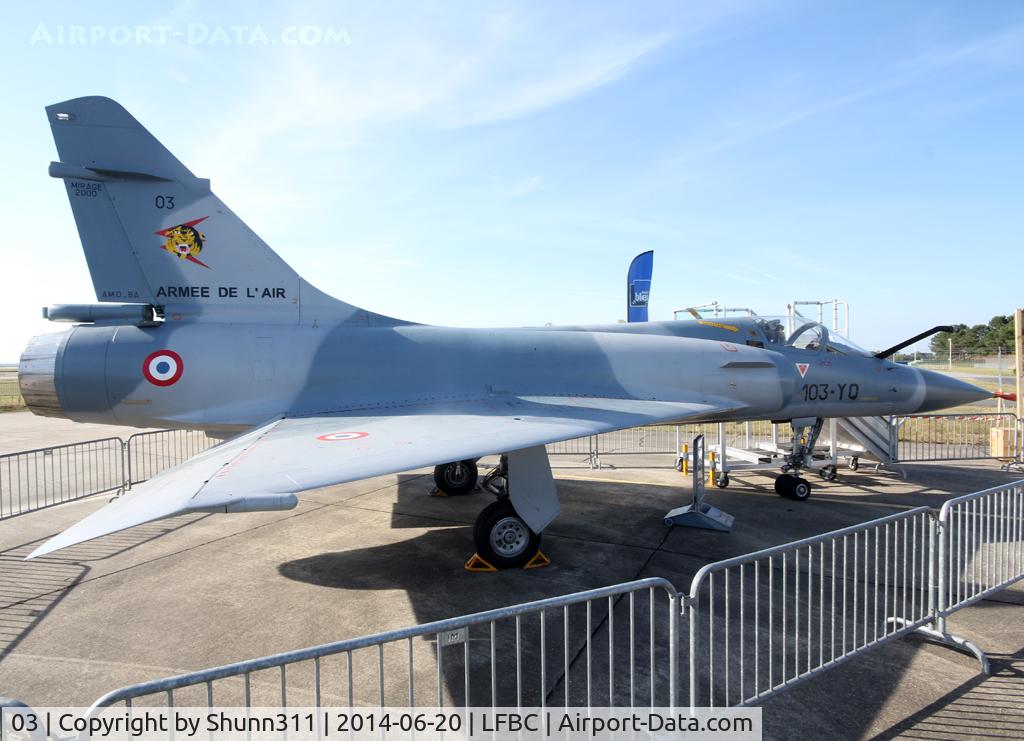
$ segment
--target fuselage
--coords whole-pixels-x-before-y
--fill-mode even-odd
[[[708,419],[785,419],[813,416],[863,416],[923,411],[927,385],[920,371],[885,360],[816,348],[772,347],[750,322],[659,322],[636,325],[509,329],[462,329],[415,325],[376,327],[336,325],[332,327],[168,321],[154,327],[80,325],[63,334],[38,337],[26,351],[21,370],[26,397],[33,410],[83,421],[147,427],[166,426],[232,431],[252,427],[274,417],[362,411],[425,404],[444,406],[475,399],[506,396],[572,396],[710,403],[724,411]],[[174,368],[160,373],[165,358]]]

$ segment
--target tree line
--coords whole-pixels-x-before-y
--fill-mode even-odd
[[[987,355],[996,354],[1001,347],[1004,352],[1013,352],[1014,344],[1014,319],[1012,315],[997,315],[987,323],[970,326],[963,324],[954,325],[954,332],[940,332],[931,338],[930,349],[938,356],[949,356],[949,340],[952,339],[953,354],[970,354]]]

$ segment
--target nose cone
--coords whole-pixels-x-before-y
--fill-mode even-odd
[[[993,397],[991,392],[944,374],[932,371],[920,370],[925,389],[923,401],[917,412],[930,412],[949,408],[978,401]]]

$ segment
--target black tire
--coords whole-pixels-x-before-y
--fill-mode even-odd
[[[474,528],[474,543],[478,555],[492,565],[499,569],[522,567],[536,555],[540,547],[541,535],[533,532],[519,516],[507,499],[500,499],[485,508],[477,518]]]
[[[806,501],[810,496],[812,489],[811,483],[805,479],[801,478],[794,478],[792,483],[789,488],[787,495],[788,497],[797,501]]]
[[[722,473],[717,475],[716,474],[715,483],[716,487],[722,489],[727,488],[730,482],[729,477],[727,473]]]
[[[819,476],[824,480],[831,482],[835,481],[837,478],[837,471],[835,466],[829,465],[819,469]]]
[[[850,470],[855,471],[859,469],[859,457],[851,457],[848,462],[848,466]]]
[[[782,474],[777,477],[774,483],[774,487],[777,494],[784,497],[789,497],[789,490],[792,485],[793,477],[786,474]]]
[[[435,466],[434,473],[434,479],[437,489],[448,495],[453,496],[463,495],[473,491],[476,486],[478,478],[478,469],[475,460],[469,459]]]

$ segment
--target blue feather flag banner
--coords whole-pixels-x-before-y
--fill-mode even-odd
[[[638,254],[630,264],[627,276],[627,322],[648,322],[648,306],[652,279],[653,265],[653,250]]]

